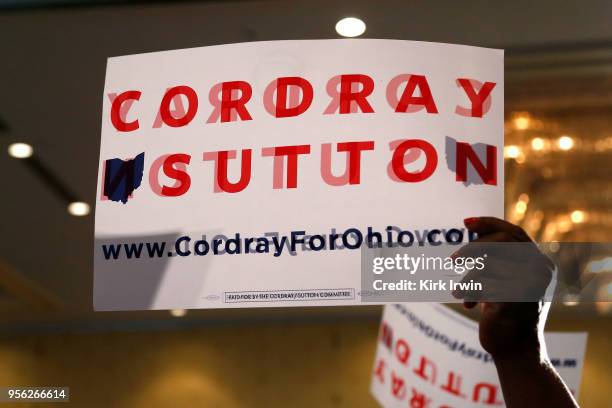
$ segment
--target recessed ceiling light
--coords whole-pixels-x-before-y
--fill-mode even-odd
[[[530,120],[528,116],[519,116],[514,119],[514,123],[515,127],[519,130],[525,130],[529,128],[530,124]]]
[[[561,136],[558,140],[558,144],[559,148],[566,151],[571,149],[574,145],[574,141],[571,137],[567,136],[563,135],[565,136]]]
[[[8,146],[8,154],[14,158],[23,159],[31,157],[33,153],[33,150],[32,146],[26,143],[14,143]]]
[[[68,211],[71,215],[78,216],[84,216],[90,213],[90,207],[87,203],[83,202],[71,202],[68,207]]]
[[[172,309],[171,311],[170,309],[170,314],[174,317],[182,317],[186,315],[187,311],[184,309]]]
[[[335,28],[338,34],[345,37],[356,37],[361,35],[365,32],[366,28],[365,23],[361,20],[357,18],[352,17],[348,17],[342,19],[337,22]]]
[[[532,139],[531,143],[532,149],[538,151],[543,150],[545,146],[545,141],[541,138],[537,137],[533,139]]]
[[[584,222],[585,218],[585,212],[580,210],[574,210],[570,215],[571,221],[574,223],[580,223]]]
[[[580,298],[578,295],[574,294],[566,294],[563,298],[563,304],[566,306],[575,306],[579,304],[580,302]]]
[[[521,151],[519,147],[515,145],[504,146],[504,156],[507,158],[511,158],[515,159],[519,157],[521,153]]]

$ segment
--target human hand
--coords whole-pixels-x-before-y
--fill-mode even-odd
[[[481,293],[454,291],[453,296],[464,300],[464,305],[470,309],[481,303],[481,314],[479,324],[479,335],[482,346],[495,358],[512,358],[516,356],[525,357],[531,356],[539,358],[543,343],[542,336],[549,303],[541,301],[553,275],[554,265],[550,259],[542,253],[522,228],[500,219],[491,217],[467,218],[464,222],[469,231],[478,233],[478,239],[460,249],[454,256],[475,256],[482,255],[482,250],[487,252],[486,268],[480,271],[472,270],[462,279],[466,282],[472,280],[481,282],[484,288]],[[501,245],[497,243],[523,243],[519,245]]]

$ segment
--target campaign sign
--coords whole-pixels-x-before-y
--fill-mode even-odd
[[[383,314],[370,391],[384,408],[405,407],[442,408],[503,407],[504,403],[500,383],[492,358],[480,345],[478,338],[478,324],[442,304],[430,303],[408,303],[386,306]],[[587,333],[581,332],[572,333],[548,332],[544,335],[550,361],[573,393],[577,398],[583,368],[587,337]]]
[[[360,304],[360,248],[367,243],[399,241],[420,246],[447,240],[468,241],[461,220],[472,215],[503,216],[503,51],[467,46],[392,40],[311,40],[243,43],[116,57],[108,59],[103,101],[101,146],[96,204],[94,304],[96,310],[343,305]]]

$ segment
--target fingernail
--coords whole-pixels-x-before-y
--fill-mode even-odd
[[[464,223],[467,225],[471,225],[475,224],[478,220],[480,218],[476,217],[472,217],[464,219]]]

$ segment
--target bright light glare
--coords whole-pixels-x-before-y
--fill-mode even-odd
[[[570,216],[572,222],[575,223],[582,223],[585,219],[585,214],[583,211],[579,210],[576,210],[572,212]]]
[[[68,211],[71,215],[78,216],[84,216],[90,213],[90,207],[87,203],[81,202],[71,202],[68,207]]]
[[[365,23],[361,20],[357,18],[352,17],[348,17],[340,20],[336,24],[335,28],[338,34],[345,37],[356,37],[361,35],[365,32],[366,28]]]
[[[172,309],[171,311],[170,309],[170,314],[174,317],[182,317],[186,315],[187,311],[184,309]]]
[[[31,157],[33,153],[33,149],[31,145],[24,143],[14,143],[8,146],[8,152],[9,155],[15,158],[22,159],[26,158]]]
[[[519,130],[524,130],[528,129],[530,124],[530,120],[529,117],[525,116],[521,116],[514,119],[514,123],[515,127]]]
[[[518,214],[523,214],[526,212],[527,208],[527,203],[523,201],[518,201],[516,204],[515,209]]]
[[[565,150],[566,151],[572,149],[574,145],[574,141],[571,137],[567,136],[561,136],[558,140],[558,145],[561,150]]]
[[[534,138],[533,140],[532,138],[531,145],[533,150],[539,151],[544,149],[545,143],[543,139],[541,138]]]
[[[504,149],[504,156],[507,158],[511,158],[515,159],[520,156],[521,151],[519,147],[515,145],[511,145],[509,146],[505,146]]]
[[[579,304],[579,296],[574,294],[568,294],[564,296],[563,300],[563,304],[567,306],[575,306]]]

